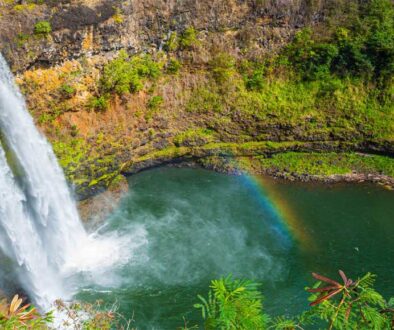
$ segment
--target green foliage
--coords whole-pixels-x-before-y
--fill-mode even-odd
[[[248,76],[244,77],[245,81],[246,88],[250,91],[262,91],[264,86],[264,79],[263,72],[260,70],[254,70],[250,76]]]
[[[29,39],[30,36],[27,34],[22,33],[18,33],[16,39],[16,43],[18,47],[22,47]]]
[[[148,101],[147,105],[150,110],[156,110],[163,104],[163,100],[162,96],[154,95],[156,96],[152,96]]]
[[[47,35],[52,32],[52,29],[50,23],[47,21],[40,21],[36,23],[34,27],[34,34],[39,35]]]
[[[227,54],[223,53],[221,53],[217,55],[209,62],[210,70],[215,80],[218,84],[219,86],[225,84],[231,77],[235,72],[235,59],[231,56]]]
[[[179,39],[179,45],[181,48],[182,49],[190,49],[194,47],[198,44],[197,33],[193,26],[189,26],[184,30]]]
[[[214,132],[208,129],[205,129],[202,128],[198,129],[190,129],[175,136],[174,141],[175,145],[178,146],[198,146],[203,145],[209,143],[213,141],[213,134]]]
[[[52,312],[47,313],[42,315],[33,307],[29,304],[22,304],[23,300],[16,294],[8,305],[5,299],[0,302],[0,328],[5,330],[24,329],[45,329],[47,325],[53,321],[53,317]]]
[[[248,280],[237,280],[229,276],[211,282],[210,290],[207,299],[200,295],[198,296],[200,303],[194,305],[195,308],[201,309],[202,316],[204,320],[205,329],[242,329],[247,330],[252,329],[256,330],[260,329],[264,329],[268,318],[262,313],[262,296],[258,288],[260,285]]]
[[[341,270],[340,272],[343,284],[336,281],[317,274],[312,275],[319,280],[313,287],[306,290],[312,293],[310,299],[312,308],[298,316],[294,318],[281,317],[274,320],[271,328],[279,330],[289,330],[302,328],[306,325],[324,326],[329,330],[333,329],[344,330],[353,329],[362,330],[373,329],[377,330],[384,329],[392,329],[392,323],[394,320],[394,311],[391,306],[373,287],[375,276],[369,273],[355,281],[349,280]],[[326,286],[322,286],[323,281]]]
[[[338,281],[313,273],[313,277],[319,281],[306,290],[312,294],[309,298],[311,308],[297,316],[293,317],[282,316],[271,319],[262,312],[262,297],[257,284],[246,280],[234,280],[230,277],[212,281],[207,298],[198,294],[199,303],[193,306],[200,309],[204,323],[204,328],[208,330],[213,329],[223,330],[238,329],[250,330],[259,329],[291,330],[315,328],[332,330],[333,329],[344,330],[391,329],[394,321],[394,297],[387,301],[374,289],[375,276],[369,273],[354,281],[348,278],[343,271],[338,271],[342,280]]]
[[[107,98],[104,94],[103,96],[97,97],[91,97],[88,103],[89,110],[90,109],[97,111],[102,112],[103,112],[107,110],[108,106],[108,96]]]
[[[123,50],[119,52],[118,57],[105,65],[100,82],[102,91],[105,93],[110,93],[114,92],[120,95],[141,90],[143,86],[142,78],[147,78],[156,79],[161,73],[161,66],[153,60],[150,55],[144,54],[131,57]]]
[[[193,93],[186,107],[186,110],[191,112],[202,113],[217,112],[221,112],[223,108],[223,101],[221,96],[215,91],[210,90],[207,88],[202,87],[196,89]]]
[[[180,62],[176,59],[170,59],[167,65],[167,67],[166,69],[168,74],[174,74],[178,73],[178,72],[182,66]]]
[[[72,86],[67,84],[63,84],[60,88],[60,93],[61,91],[62,96],[67,98],[71,97],[76,94],[76,89]]]
[[[304,29],[296,34],[293,42],[287,47],[286,54],[289,60],[293,65],[302,75],[304,79],[311,80],[324,76],[330,73],[331,66],[333,61],[338,54],[338,50],[335,45],[327,43],[317,43],[312,38],[312,29]]]
[[[340,76],[359,76],[367,79],[376,77],[380,83],[387,84],[394,73],[394,3],[389,0],[371,0],[359,5],[358,15],[354,16],[354,12],[349,12],[347,26],[337,26],[333,34],[323,40],[319,40],[319,35],[314,35],[309,27],[297,33],[293,41],[286,49],[285,56],[289,62],[299,73],[303,79],[310,80],[320,79],[329,74],[336,74]]]
[[[299,175],[305,174],[314,175],[319,175],[348,174],[354,171],[358,173],[373,173],[394,176],[394,160],[389,157],[374,155],[362,155],[354,153],[306,153],[288,152],[275,155],[270,158],[266,158],[262,156],[256,157],[262,167],[276,170],[281,172]]]
[[[169,52],[173,52],[179,49],[179,40],[178,36],[176,32],[172,32],[165,43],[163,49]]]

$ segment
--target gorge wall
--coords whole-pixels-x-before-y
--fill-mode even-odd
[[[26,97],[29,108],[38,125],[51,141],[69,180],[82,198],[95,194],[120,180],[119,174],[133,173],[147,167],[171,161],[193,159],[209,167],[222,167],[234,157],[241,157],[245,161],[251,157],[269,157],[274,154],[288,151],[307,152],[374,152],[393,155],[393,110],[382,107],[372,111],[367,107],[371,87],[353,83],[323,94],[320,84],[294,85],[292,76],[273,66],[265,66],[264,81],[257,80],[258,90],[254,88],[257,63],[269,63],[293,40],[296,32],[309,25],[323,40],[330,32],[327,26],[339,26],[358,1],[326,0],[214,0],[169,0],[165,1],[149,0],[110,1],[105,0],[57,1],[24,1],[0,0],[0,50],[18,76],[17,81]],[[113,78],[115,70],[120,76],[127,62],[135,59],[135,81],[128,81],[129,90],[115,91],[120,78],[116,76],[111,91],[103,81],[105,75]],[[124,49],[129,56],[121,63],[114,61]]]

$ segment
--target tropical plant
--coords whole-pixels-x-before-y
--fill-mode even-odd
[[[0,303],[0,328],[5,330],[22,329],[44,329],[47,324],[52,322],[52,313],[49,313],[42,315],[33,307],[29,304],[22,304],[24,300],[17,295],[15,295],[12,300],[9,305],[4,298]]]
[[[312,287],[306,290],[311,293],[310,302],[311,309],[294,318],[280,317],[274,320],[270,328],[278,330],[283,330],[302,329],[306,325],[315,325],[320,327],[325,324],[328,330],[334,329],[345,330],[352,329],[356,330],[371,329],[379,330],[386,329],[394,329],[394,298],[387,302],[373,287],[375,276],[369,273],[355,281],[347,277],[344,272],[340,270],[339,273],[343,283],[315,273],[311,275],[319,281]]]
[[[211,281],[210,289],[207,299],[198,294],[200,302],[194,305],[195,308],[201,309],[202,316],[204,320],[205,329],[254,329],[256,330],[264,328],[268,318],[263,314],[262,297],[258,284],[248,280],[233,279],[232,276]]]

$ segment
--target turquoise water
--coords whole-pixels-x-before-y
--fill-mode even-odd
[[[131,259],[108,272],[100,274],[94,279],[85,278],[78,298],[88,301],[103,299],[108,305],[116,301],[120,306],[120,311],[135,320],[134,326],[140,329],[175,329],[183,324],[183,317],[192,325],[199,323],[199,313],[192,308],[198,293],[206,294],[210,280],[230,273],[237,277],[247,277],[261,282],[265,300],[265,309],[272,314],[292,314],[307,308],[306,294],[302,288],[311,283],[311,271],[335,277],[339,268],[354,278],[368,271],[378,274],[377,288],[386,296],[394,295],[394,278],[392,274],[394,261],[394,193],[372,185],[328,185],[281,182],[266,178],[242,176],[229,176],[199,169],[160,168],[140,173],[129,178],[130,190],[118,209],[108,220],[101,232],[134,237],[130,245]]]

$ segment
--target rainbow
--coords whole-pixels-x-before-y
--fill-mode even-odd
[[[290,244],[295,241],[301,249],[305,249],[312,250],[316,249],[316,242],[313,241],[311,236],[304,230],[303,222],[289,204],[278,191],[275,184],[272,181],[265,178],[263,176],[253,175],[245,173],[243,176],[245,184],[256,192],[258,200],[263,206],[266,209],[270,212],[273,217],[275,222],[274,225],[276,231]]]

